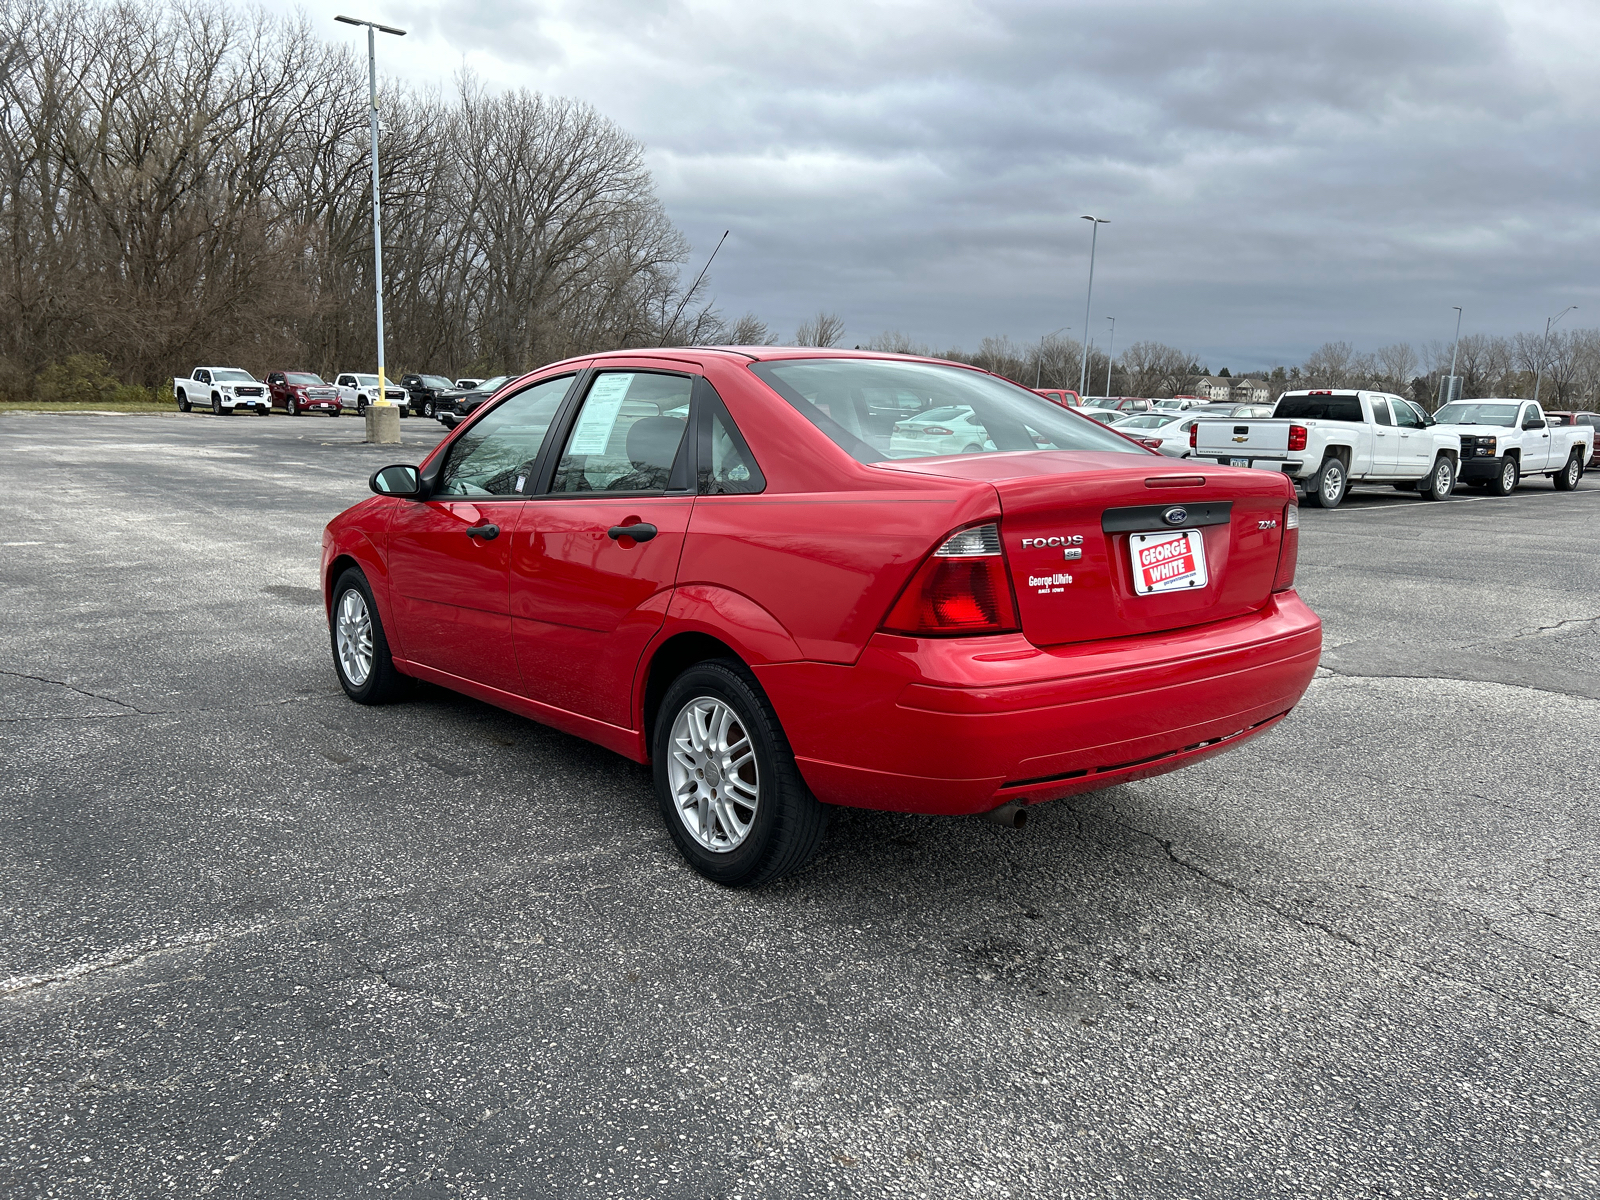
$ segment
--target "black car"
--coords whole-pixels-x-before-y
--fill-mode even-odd
[[[440,375],[407,374],[401,377],[400,383],[408,392],[411,411],[419,413],[423,416],[431,418],[450,405],[452,399],[459,391],[452,380]]]
[[[513,378],[506,374],[483,380],[474,390],[454,394],[452,406],[438,412],[438,419],[448,428],[453,427],[455,422],[468,416]]]

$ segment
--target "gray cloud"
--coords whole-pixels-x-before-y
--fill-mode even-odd
[[[862,5],[820,0],[801,5],[571,0],[436,4],[416,1],[384,10],[414,32],[383,52],[399,74],[439,81],[465,61],[492,86],[523,86],[585,98],[644,141],[667,208],[704,254],[726,227],[734,230],[712,274],[720,307],[755,310],[786,333],[818,306],[840,311],[854,340],[893,327],[937,344],[973,344],[987,332],[1032,337],[1063,324],[1081,325],[1089,210],[1108,217],[1096,270],[1095,334],[1116,314],[1119,342],[1148,337],[1191,347],[1215,366],[1295,361],[1324,339],[1365,344],[1446,336],[1458,302],[1475,329],[1524,330],[1567,303],[1596,304],[1596,157],[1600,88],[1584,53],[1600,31],[1600,12],[1579,4],[1436,0],[1407,3],[971,3],[958,0]]]

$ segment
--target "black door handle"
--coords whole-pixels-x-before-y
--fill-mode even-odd
[[[479,526],[470,527],[465,531],[467,536],[481,538],[485,541],[494,540],[499,534],[500,530],[497,525],[490,523]]]
[[[637,542],[646,542],[657,536],[658,530],[655,525],[643,522],[630,525],[619,525],[610,527],[607,532],[609,537],[615,540],[627,537]]]

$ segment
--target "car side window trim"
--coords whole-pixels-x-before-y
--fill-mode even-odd
[[[698,439],[689,435],[682,439],[668,479],[669,486],[663,490],[601,490],[570,492],[551,492],[561,449],[565,447],[582,405],[598,376],[605,372],[627,371],[627,366],[597,366],[583,369],[576,385],[571,389],[552,423],[537,469],[537,486],[530,491],[529,499],[556,502],[575,499],[612,499],[630,497],[646,498],[679,495],[692,495],[695,476],[694,447]],[[689,372],[663,370],[652,367],[635,373],[674,376],[695,381],[702,377]],[[696,393],[691,382],[689,428],[694,430],[696,417]]]

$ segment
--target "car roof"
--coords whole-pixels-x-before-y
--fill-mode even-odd
[[[841,359],[884,360],[954,366],[985,374],[995,374],[976,366],[935,357],[878,351],[839,348],[701,345],[651,348],[638,348],[593,352],[548,364],[538,370],[599,358],[614,359],[657,359],[688,354],[700,355],[711,353],[740,357],[750,362],[813,358],[820,359]]]

